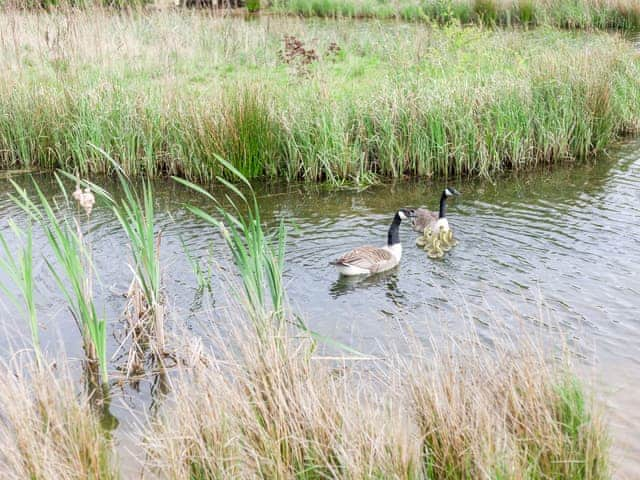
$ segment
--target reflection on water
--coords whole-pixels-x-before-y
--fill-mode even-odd
[[[358,290],[365,290],[373,288],[377,290],[384,290],[388,298],[394,298],[398,296],[397,267],[382,273],[367,276],[355,276],[349,277],[341,276],[337,276],[336,280],[332,283],[329,292],[333,298],[337,298],[343,295],[355,292]]]
[[[330,191],[321,186],[293,185],[262,185],[258,190],[264,221],[275,226],[283,217],[289,225],[285,279],[290,302],[314,330],[372,354],[397,344],[407,328],[420,337],[429,333],[450,335],[466,326],[462,315],[475,319],[482,332],[499,320],[516,332],[524,322],[536,328],[541,323],[560,324],[584,359],[584,368],[595,372],[608,403],[626,473],[640,469],[640,418],[635,394],[640,387],[640,271],[640,144],[631,144],[617,152],[615,158],[569,168],[540,169],[534,173],[516,173],[494,181],[452,181],[464,195],[450,204],[449,217],[459,243],[442,260],[431,260],[414,243],[417,234],[405,223],[400,227],[404,250],[401,265],[392,271],[366,278],[339,278],[329,261],[342,253],[362,244],[383,245],[393,213],[398,207],[424,205],[436,210],[443,183],[399,182],[362,191]],[[157,182],[157,225],[163,230],[162,259],[171,315],[197,330],[212,321],[222,326],[227,319],[225,310],[230,258],[218,233],[195,219],[184,208],[185,202],[209,208],[200,198],[171,181]],[[95,287],[100,309],[109,319],[119,319],[131,273],[128,269],[126,239],[110,213],[98,204],[92,215],[89,236],[95,251],[95,264],[101,280]],[[70,355],[82,356],[76,329],[42,261],[35,266],[38,278],[38,308],[43,314],[43,344],[54,350],[61,335]],[[185,249],[211,274],[211,290],[199,288]],[[3,234],[10,216],[23,223],[25,219],[5,196],[0,201]],[[148,398],[150,388],[161,390],[160,384],[144,387],[142,394],[127,393],[126,403],[135,407],[136,395]],[[53,178],[40,174],[36,178],[48,192],[56,192]],[[2,327],[15,339],[15,315],[10,314]],[[34,241],[43,256],[48,252],[44,239],[36,234]],[[115,401],[111,408],[116,415],[127,416],[126,409],[116,410]],[[0,183],[0,188],[9,191],[8,183]],[[114,331],[121,326],[112,320]],[[115,352],[115,339],[109,349]]]

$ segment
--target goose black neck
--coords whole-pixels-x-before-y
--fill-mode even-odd
[[[446,203],[447,197],[445,193],[446,192],[443,192],[440,200],[439,217],[440,218],[445,218],[446,214]]]
[[[396,213],[394,217],[393,221],[388,231],[388,240],[387,245],[390,246],[395,245],[400,243],[399,228],[401,221],[400,215]]]

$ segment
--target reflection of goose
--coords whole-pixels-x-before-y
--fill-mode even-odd
[[[390,269],[396,266],[400,261],[402,253],[402,247],[399,236],[399,228],[401,221],[406,219],[413,215],[413,211],[405,209],[400,209],[395,215],[388,232],[388,238],[387,245],[383,247],[365,246],[359,247],[345,254],[341,257],[330,263],[336,266],[339,273],[347,276],[369,274],[382,272]]]
[[[440,200],[439,212],[432,211],[422,208],[417,209],[415,212],[415,217],[412,223],[413,228],[415,231],[422,232],[428,227],[436,233],[441,227],[445,230],[450,229],[446,217],[446,202],[449,197],[461,195],[455,188],[447,187],[442,193]]]
[[[392,271],[389,271],[378,274],[353,276],[347,276],[339,275],[330,287],[329,292],[332,297],[337,298],[343,295],[358,291],[372,289],[376,289],[386,293],[389,298],[394,298],[401,295],[398,291],[397,278],[396,273]]]

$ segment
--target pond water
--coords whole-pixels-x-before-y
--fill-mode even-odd
[[[283,217],[288,227],[286,278],[289,301],[315,331],[375,355],[401,343],[404,335],[457,334],[471,318],[483,334],[498,322],[515,332],[527,326],[544,329],[548,323],[562,329],[579,352],[585,374],[594,379],[609,410],[614,433],[619,477],[634,478],[640,471],[640,412],[637,400],[640,382],[640,145],[637,141],[618,148],[612,157],[590,164],[539,169],[534,172],[510,174],[494,181],[451,181],[463,195],[449,205],[449,219],[460,243],[441,260],[432,260],[414,245],[416,234],[406,225],[400,226],[405,255],[399,268],[375,277],[352,280],[340,279],[328,261],[359,244],[384,244],[393,212],[401,206],[426,205],[435,210],[444,183],[403,181],[356,191],[304,185],[262,185],[257,189],[265,223],[275,225]],[[227,322],[224,308],[230,258],[217,232],[194,218],[183,206],[186,202],[211,209],[199,197],[170,180],[156,182],[158,226],[162,229],[162,260],[171,316],[201,329],[204,322]],[[88,234],[93,245],[99,278],[96,295],[115,332],[122,327],[118,322],[131,273],[127,266],[127,241],[111,214],[98,204],[91,217]],[[81,357],[77,330],[41,256],[37,256],[38,302],[44,330],[43,340],[49,351],[59,349],[61,340],[69,355]],[[199,291],[186,251],[204,266],[211,265],[211,292]],[[25,330],[4,300],[5,313],[3,348]],[[5,194],[1,196],[0,211],[3,233],[9,235],[5,220],[11,217],[20,222],[25,218]],[[50,196],[60,192],[50,175],[33,176]],[[36,232],[36,252],[48,255],[44,239]],[[8,181],[1,181],[0,191],[12,191]],[[13,176],[20,184],[28,185],[28,177]],[[116,416],[127,417],[126,409],[115,409]],[[97,182],[110,189],[114,184],[102,179]],[[110,338],[112,353],[118,341]],[[134,393],[128,403],[136,402]]]

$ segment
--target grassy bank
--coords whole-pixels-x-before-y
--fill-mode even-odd
[[[114,15],[98,11],[61,14],[0,13],[0,159],[5,168],[30,167],[77,169],[82,173],[107,171],[111,165],[89,143],[105,148],[128,173],[178,174],[197,181],[209,181],[222,170],[214,155],[221,154],[249,177],[365,182],[373,176],[470,174],[488,175],[504,168],[520,168],[539,163],[583,158],[606,148],[619,134],[638,128],[640,116],[640,62],[629,44],[608,34],[572,34],[543,29],[527,32],[495,32],[450,26],[439,30],[417,25],[334,21],[306,22],[289,18],[269,18],[256,22],[168,12],[145,16]]]
[[[404,0],[399,2],[364,0],[274,0],[272,5],[276,11],[299,14],[304,16],[393,19],[428,22],[433,21],[443,24],[458,22],[465,24],[474,23],[492,26],[531,26],[544,25],[563,28],[632,29],[640,28],[640,4],[632,0],[428,0]]]

